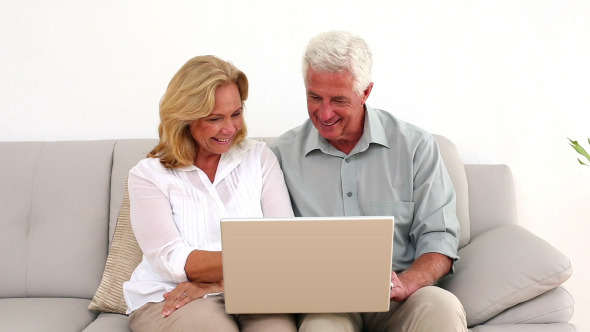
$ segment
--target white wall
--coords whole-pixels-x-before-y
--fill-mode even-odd
[[[278,135],[306,119],[304,93],[300,72],[300,58],[309,37],[328,29],[347,29],[366,38],[373,51],[375,88],[368,104],[387,110],[434,133],[444,134],[455,142],[465,163],[508,163],[514,172],[521,224],[562,250],[572,260],[575,275],[566,283],[577,302],[574,321],[581,330],[590,330],[590,288],[585,284],[590,278],[590,267],[586,257],[590,247],[590,169],[577,164],[575,152],[568,146],[566,137],[582,140],[590,136],[590,1],[509,0],[407,1],[236,1],[232,4],[212,1],[26,1],[4,0],[0,14],[0,141],[156,137],[158,102],[171,76],[192,56],[211,53],[232,61],[250,77],[251,92],[247,107],[247,119],[252,136]]]

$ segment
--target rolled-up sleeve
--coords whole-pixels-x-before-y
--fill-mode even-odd
[[[454,260],[458,259],[457,253],[459,234],[459,223],[456,216],[456,201],[455,192],[449,176],[442,160],[437,144],[433,137],[429,136],[416,147],[413,163],[414,175],[414,218],[410,232],[410,238],[416,248],[415,258],[430,252],[435,252],[448,256]]]

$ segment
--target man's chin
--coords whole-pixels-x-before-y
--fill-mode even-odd
[[[337,127],[339,125],[337,124],[330,126],[326,126],[320,123],[315,125],[316,128],[321,136],[326,139],[331,140],[336,138],[339,136],[340,132]]]
[[[332,131],[329,131],[319,130],[319,134],[325,139],[330,141],[337,140],[339,136],[340,135],[338,135]]]

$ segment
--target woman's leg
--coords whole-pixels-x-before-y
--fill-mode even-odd
[[[235,332],[239,331],[237,322],[233,316],[226,314],[223,297],[211,297],[193,300],[174,312],[167,318],[162,317],[162,311],[164,302],[156,303],[148,303],[135,311],[130,315],[129,324],[132,331],[137,332],[153,332],[168,331],[172,332],[201,331],[207,332],[212,331]]]

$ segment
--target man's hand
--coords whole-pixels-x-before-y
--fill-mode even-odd
[[[417,290],[423,287],[433,285],[442,277],[450,271],[452,264],[452,259],[444,255],[436,253],[426,253],[417,258],[411,266],[405,271],[399,274],[399,275],[392,271],[391,282],[393,286],[390,292],[390,300],[397,302],[402,302]]]
[[[392,287],[390,293],[390,299],[393,301],[397,302],[401,302],[405,300],[405,299],[409,297],[409,293],[408,289],[400,280],[397,275],[394,271],[392,271],[391,278]]]
[[[223,279],[222,281],[209,283],[205,282],[185,282],[178,284],[175,289],[163,295],[165,300],[162,315],[164,317],[168,317],[175,311],[190,302],[196,299],[201,298],[208,294],[222,292],[223,290]]]

